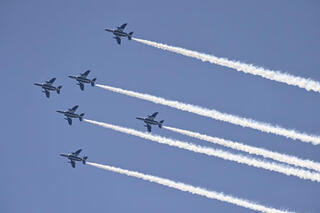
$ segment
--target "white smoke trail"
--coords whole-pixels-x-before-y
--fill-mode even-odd
[[[320,92],[320,82],[311,79],[307,79],[302,77],[295,76],[277,71],[268,70],[261,67],[257,67],[253,65],[243,63],[238,61],[234,61],[224,58],[220,58],[215,56],[197,52],[178,47],[171,46],[164,44],[145,40],[136,38],[131,38],[134,40],[141,43],[161,49],[165,50],[186,56],[198,59],[204,62],[207,62],[234,69],[238,71],[254,75],[257,75],[267,79],[299,87],[308,90],[306,91],[311,91]]]
[[[195,132],[190,131],[176,128],[167,126],[162,126],[162,128],[178,133],[185,135],[202,140],[216,144],[220,145],[237,150],[261,156],[285,163],[290,164],[296,166],[304,167],[310,169],[316,170],[316,171],[320,172],[320,163],[309,160],[299,159],[301,158],[267,150],[262,148],[255,147],[232,141],[206,135]]]
[[[320,182],[320,173],[316,173],[279,164],[263,161],[256,159],[240,155],[233,154],[222,150],[205,147],[200,146],[184,142],[146,133],[142,132],[132,129],[118,126],[106,123],[94,121],[92,120],[84,119],[86,122],[100,126],[120,132],[132,135],[159,143],[187,150],[198,153],[205,154],[209,156],[213,156],[227,160],[236,162],[242,164],[244,164],[258,168],[262,168],[267,170],[281,173],[290,176],[294,176],[298,177],[302,179]]]
[[[129,176],[134,177],[154,183],[155,183],[182,191],[192,193],[190,194],[195,194],[211,199],[219,200],[220,201],[229,203],[249,209],[266,213],[290,213],[286,210],[281,210],[269,207],[264,206],[251,201],[246,200],[234,197],[230,195],[225,195],[224,193],[212,191],[198,187],[197,187],[179,182],[177,182],[167,179],[158,177],[137,172],[123,169],[107,165],[103,165],[95,163],[87,162],[86,164],[99,168],[113,172]]]
[[[259,122],[254,120],[241,117],[225,113],[220,112],[216,110],[212,110],[193,105],[171,100],[167,100],[163,98],[154,96],[147,94],[140,93],[119,88],[109,86],[96,84],[96,86],[110,91],[141,99],[155,103],[167,106],[181,110],[193,113],[214,119],[230,123],[244,127],[247,127],[262,131],[262,132],[271,133],[293,139],[294,140],[299,140],[317,145],[320,144],[320,136],[313,135],[309,135],[305,133],[301,133],[294,130],[290,130],[277,126],[272,126],[271,124]]]

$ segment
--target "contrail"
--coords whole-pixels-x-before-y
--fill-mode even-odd
[[[214,137],[199,133],[181,129],[167,126],[162,126],[162,128],[178,133],[185,135],[202,140],[216,144],[220,145],[237,150],[261,156],[265,158],[269,158],[278,161],[296,166],[304,167],[308,169],[312,169],[317,171],[320,172],[320,163],[309,160],[301,159],[297,157],[279,153],[260,148],[247,145],[241,143],[223,139],[223,138]]]
[[[140,179],[172,188],[177,189],[184,192],[190,192],[188,193],[199,195],[211,199],[219,200],[220,201],[230,203],[238,206],[257,211],[267,213],[290,213],[291,211],[275,209],[276,208],[267,207],[257,203],[250,201],[231,196],[220,192],[210,191],[206,189],[201,188],[179,182],[177,182],[167,179],[137,172],[123,169],[107,165],[103,165],[95,163],[87,162],[86,164],[99,168],[113,172],[133,177]]]
[[[207,62],[234,69],[240,72],[249,73],[247,74],[257,75],[267,79],[299,87],[308,90],[306,91],[311,91],[320,92],[320,82],[307,78],[300,77],[277,71],[274,71],[255,66],[250,64],[246,64],[238,61],[234,61],[224,58],[220,58],[215,56],[197,52],[178,47],[171,46],[164,44],[150,41],[136,38],[132,38],[132,40],[151,46],[164,50],[165,50],[186,56],[198,59],[204,62]]]
[[[118,126],[106,123],[94,121],[92,120],[84,119],[86,122],[100,126],[120,132],[132,135],[145,139],[153,141],[158,143],[180,148],[194,152],[216,157],[221,158],[225,160],[233,161],[242,164],[244,164],[258,168],[262,168],[267,170],[281,173],[290,176],[294,176],[298,177],[302,179],[320,182],[320,173],[311,172],[306,170],[291,167],[275,163],[260,160],[240,155],[233,154],[222,150],[205,147],[200,146],[181,141],[171,139],[138,131],[133,129]]]
[[[316,145],[320,144],[320,136],[313,135],[309,135],[305,133],[301,133],[294,130],[289,130],[278,126],[274,126],[270,124],[256,121],[251,119],[244,118],[229,114],[220,112],[216,110],[210,109],[205,108],[197,106],[176,101],[168,100],[163,98],[150,95],[122,89],[105,85],[96,84],[96,86],[110,91],[141,99],[155,103],[167,106],[181,110],[197,114],[203,116],[222,121],[227,122],[244,127],[248,127],[264,132],[282,136],[295,140],[299,140]]]

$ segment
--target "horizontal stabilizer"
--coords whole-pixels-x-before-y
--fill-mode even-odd
[[[128,40],[131,40],[132,38],[133,32],[129,32],[131,33],[128,33]]]
[[[91,86],[95,86],[95,84],[96,78],[95,78],[91,80]]]
[[[86,114],[82,113],[81,112],[79,119],[81,122],[83,120],[83,116]]]
[[[60,93],[62,86],[58,86],[56,90],[57,92],[57,94],[61,94]]]
[[[86,156],[84,156],[82,161],[84,165],[85,163],[86,165],[86,160],[89,158]]]
[[[162,128],[162,123],[163,125],[164,120],[161,120],[158,124],[159,128]]]

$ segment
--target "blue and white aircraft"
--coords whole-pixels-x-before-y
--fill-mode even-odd
[[[161,128],[164,121],[165,120],[157,121],[154,120],[158,113],[159,112],[156,112],[151,115],[149,115],[145,118],[137,117],[136,119],[144,121],[146,125],[143,126],[147,127],[148,132],[151,132],[152,127],[150,126],[152,125],[156,125],[160,128]]]
[[[72,126],[72,118],[79,118],[80,121],[84,120],[83,119],[84,113],[78,114],[75,113],[76,109],[77,111],[78,105],[77,105],[72,108],[65,111],[57,111],[57,112],[65,115],[66,116],[65,120],[67,120],[70,126],[71,124]]]
[[[87,156],[83,156],[82,158],[78,156],[82,150],[83,149],[80,149],[75,152],[73,152],[70,154],[61,153],[60,156],[68,158],[71,161],[67,162],[70,163],[73,168],[75,168],[75,165],[76,161],[79,161],[83,163],[84,164],[87,162],[85,161],[89,158]]]
[[[114,36],[113,38],[116,39],[118,44],[120,45],[121,43],[121,37],[127,37],[129,41],[130,40],[131,40],[133,32],[127,33],[123,31],[127,24],[126,22],[125,24],[123,24],[119,27],[116,28],[118,29],[105,29],[105,31],[112,32]]]
[[[81,90],[84,90],[84,83],[90,83],[92,87],[93,86],[95,85],[96,78],[91,79],[93,80],[87,78],[87,77],[90,72],[90,70],[85,71],[87,72],[82,73],[81,72],[79,76],[69,76],[69,78],[74,79],[77,81],[78,81],[78,85],[79,85]]]
[[[46,83],[34,83],[34,85],[39,86],[41,86],[43,90],[41,91],[45,93],[47,98],[51,97],[50,96],[50,91],[56,91],[58,95],[59,93],[60,95],[60,91],[62,87],[63,86],[60,86],[56,87],[52,85],[56,79],[57,78],[52,78],[51,80],[47,81],[44,82]]]

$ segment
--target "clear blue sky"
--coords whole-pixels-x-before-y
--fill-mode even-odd
[[[63,110],[79,103],[79,112],[85,112],[88,119],[109,122],[145,131],[143,124],[134,118],[159,110],[159,119],[164,119],[166,124],[195,131],[313,160],[320,161],[319,147],[217,121],[106,91],[86,85],[84,93],[66,76],[92,69],[91,77],[97,77],[98,83],[134,90],[210,108],[315,134],[320,135],[320,94],[237,72],[229,69],[160,50],[132,41],[124,40],[121,46],[117,45],[111,34],[104,31],[105,27],[114,27],[128,21],[128,30],[133,30],[135,36],[254,64],[300,76],[312,78],[319,81],[320,53],[319,2],[315,1],[192,1],[91,1],[78,0],[50,1],[33,0],[29,1],[3,0],[0,4],[0,38],[1,102],[0,183],[0,212],[31,212],[35,213],[50,212],[220,212],[236,213],[252,211],[243,208],[193,195],[91,167],[80,165],[74,170],[57,154],[82,148],[91,161],[139,171],[234,195],[278,208],[286,208],[300,212],[320,212],[320,184],[263,170],[154,143],[75,120],[71,128],[56,110]],[[53,93],[49,100],[33,83],[47,80],[56,76],[56,85],[63,85],[61,96]],[[163,130],[154,127],[154,133],[216,148],[220,147]]]

